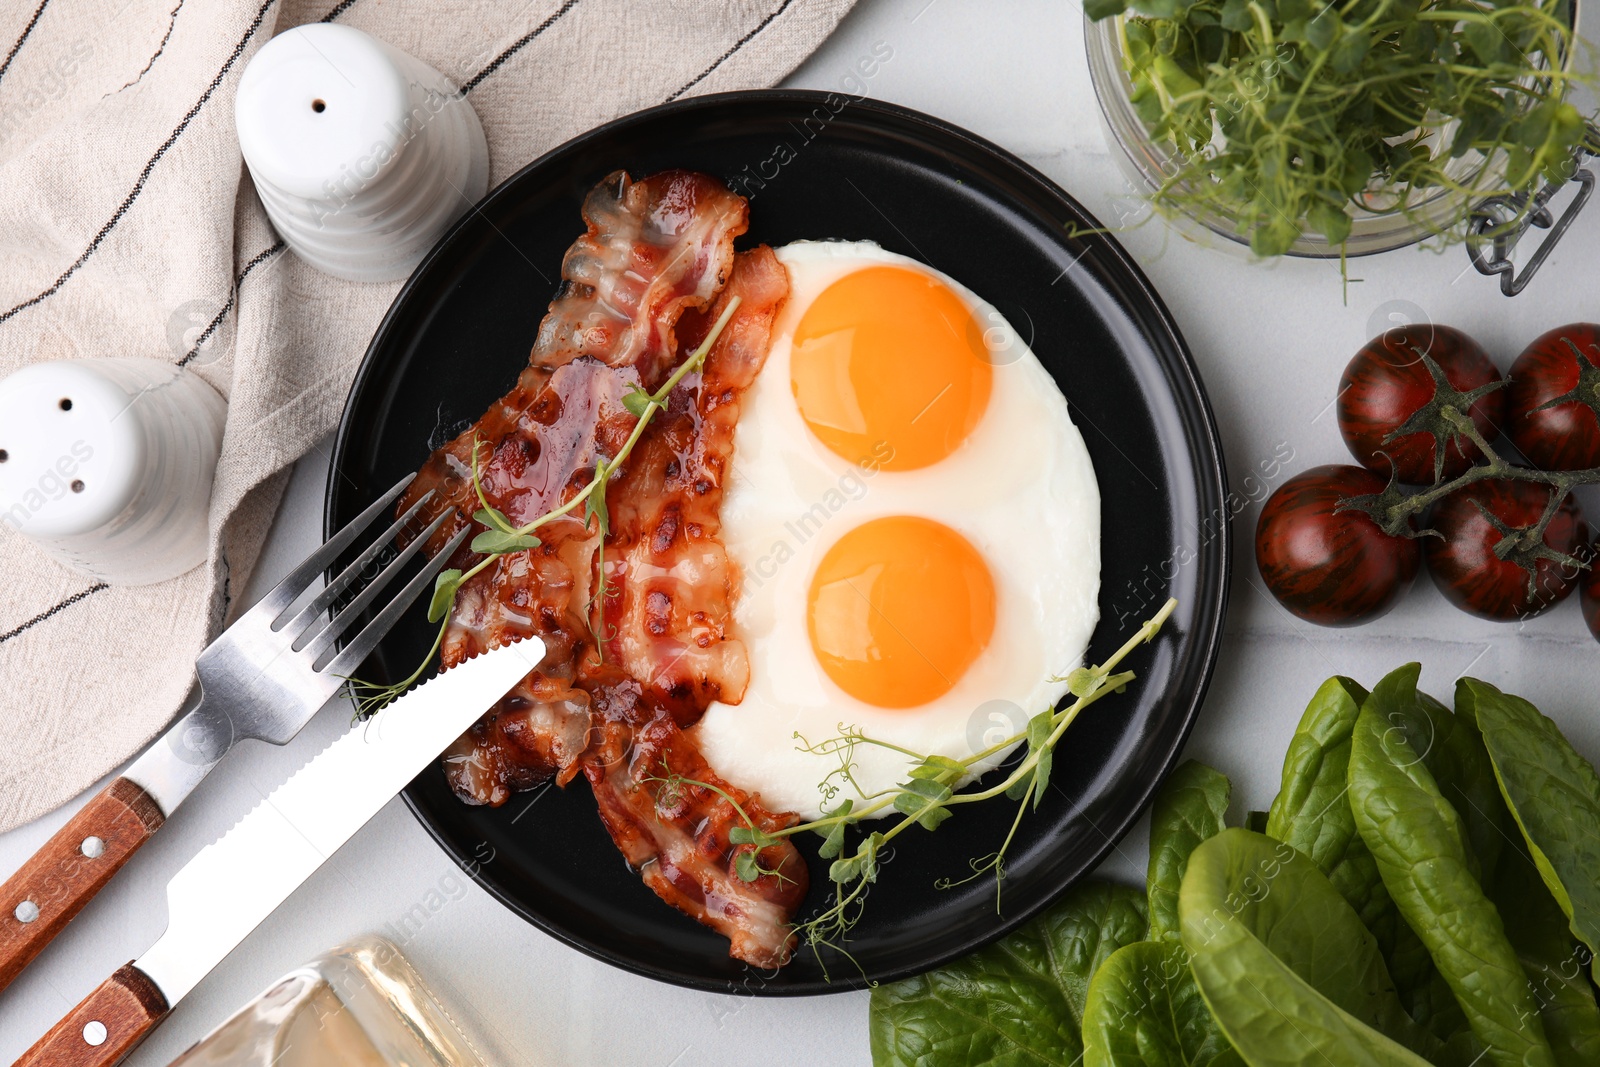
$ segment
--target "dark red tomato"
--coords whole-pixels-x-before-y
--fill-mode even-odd
[[[1493,550],[1503,536],[1477,506],[1484,506],[1510,530],[1530,526],[1539,519],[1550,498],[1550,487],[1519,481],[1489,479],[1466,486],[1436,503],[1428,522],[1443,538],[1424,538],[1426,562],[1435,583],[1450,602],[1463,611],[1489,619],[1504,621],[1533,617],[1569,596],[1582,573],[1547,559],[1536,562],[1531,593],[1528,571],[1514,560],[1498,558]],[[1570,493],[1560,506],[1544,535],[1544,544],[1561,554],[1585,556],[1590,532]]]
[[[1324,464],[1292,477],[1267,498],[1256,531],[1256,562],[1269,591],[1292,613],[1318,625],[1347,626],[1375,619],[1390,610],[1415,579],[1421,553],[1415,540],[1387,535],[1368,515],[1356,511],[1334,512],[1341,499],[1382,492],[1387,482],[1363,467]]]
[[[1385,445],[1384,438],[1435,397],[1436,384],[1420,355],[1434,359],[1453,388],[1465,392],[1500,379],[1497,371],[1485,350],[1460,330],[1437,324],[1414,324],[1391,329],[1368,342],[1347,365],[1341,379],[1337,405],[1339,428],[1353,456],[1364,466],[1387,476],[1390,468],[1380,450],[1393,459],[1400,481],[1410,484],[1434,484],[1435,438],[1431,432],[1412,432]],[[1468,412],[1485,439],[1494,440],[1503,421],[1505,390],[1498,390],[1474,401]],[[1443,478],[1456,477],[1482,455],[1471,442],[1457,441],[1446,447]]]
[[[1506,391],[1506,433],[1533,465],[1549,471],[1574,470],[1600,467],[1600,358],[1600,324],[1578,323],[1557,328],[1538,337],[1520,354],[1508,372],[1511,382]],[[1554,399],[1571,394],[1574,399],[1543,410],[1535,410]],[[1585,366],[1581,366],[1572,345],[1582,352]]]
[[[1596,639],[1600,641],[1600,539],[1597,539],[1591,550],[1590,559],[1591,567],[1583,580],[1580,599],[1583,616],[1590,632]]]

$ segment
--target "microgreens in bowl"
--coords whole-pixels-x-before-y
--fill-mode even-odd
[[[1120,16],[1117,31],[1132,104],[1152,141],[1169,153],[1152,200],[1159,209],[1228,225],[1260,256],[1282,255],[1308,234],[1320,234],[1333,249],[1343,249],[1357,217],[1395,212],[1450,240],[1479,198],[1523,193],[1540,179],[1565,182],[1592,134],[1567,92],[1578,76],[1566,68],[1575,40],[1569,0],[1134,0],[1085,0],[1092,20]]]

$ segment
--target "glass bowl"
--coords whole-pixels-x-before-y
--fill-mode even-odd
[[[1085,13],[1084,28],[1091,79],[1099,103],[1103,127],[1116,160],[1140,197],[1148,201],[1180,164],[1177,146],[1152,140],[1129,98],[1134,88],[1123,63],[1122,15],[1094,21]],[[1448,233],[1482,208],[1481,195],[1443,189],[1411,202],[1409,212],[1384,208],[1382,201],[1393,196],[1376,187],[1365,195],[1369,207],[1353,211],[1351,232],[1344,243],[1331,243],[1314,231],[1301,234],[1285,254],[1310,258],[1334,258],[1370,255],[1409,246]],[[1236,249],[1249,255],[1249,236],[1238,232],[1234,219],[1219,213],[1178,214],[1170,216],[1184,235],[1210,245],[1219,244],[1212,237],[1222,237],[1221,247]],[[1481,176],[1489,161],[1473,152],[1446,167],[1451,177],[1464,183]],[[1573,39],[1578,38],[1578,2],[1573,0]],[[1435,136],[1451,136],[1451,126]],[[1486,179],[1487,188],[1498,184]],[[1534,225],[1548,225],[1536,219]]]

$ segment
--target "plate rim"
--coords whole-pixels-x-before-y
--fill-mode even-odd
[[[943,152],[939,138],[958,141],[1065,209],[1065,213],[1090,223],[1096,252],[1110,255],[1124,283],[1131,283],[1146,306],[1148,325],[1159,324],[1175,360],[1169,371],[1180,371],[1187,391],[1171,390],[1180,408],[1193,406],[1199,422],[1187,427],[1205,454],[1191,453],[1201,515],[1206,515],[1207,493],[1214,494],[1217,509],[1228,518],[1216,526],[1216,569],[1214,606],[1195,617],[1196,630],[1205,625],[1204,644],[1196,649],[1199,683],[1183,703],[1180,722],[1158,770],[1132,791],[1139,801],[1103,838],[1079,874],[1027,905],[998,917],[992,929],[929,953],[921,964],[866,974],[856,970],[808,983],[755,985],[670,971],[639,963],[533,914],[485,873],[485,866],[460,852],[423,809],[411,782],[400,794],[410,812],[441,850],[509,912],[565,945],[599,961],[643,977],[698,991],[773,997],[819,996],[854,991],[922,974],[980,950],[1033,920],[1099,867],[1142,816],[1156,792],[1181,759],[1212,682],[1222,644],[1230,596],[1234,548],[1226,459],[1213,407],[1188,344],[1167,305],[1132,256],[1077,199],[1035,167],[999,145],[950,122],[903,105],[826,90],[775,88],[730,91],[670,101],[621,116],[584,131],[544,152],[495,185],[444,232],[403,283],[372,334],[347,393],[334,434],[333,452],[323,498],[323,538],[334,531],[339,465],[353,431],[350,418],[354,402],[376,370],[375,357],[424,278],[483,207],[532,172],[630,126],[728,104],[822,105],[845,98],[851,110],[875,113],[903,125],[924,127],[929,135],[923,143]],[[435,770],[430,764],[417,778]]]

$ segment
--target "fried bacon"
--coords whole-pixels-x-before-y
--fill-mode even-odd
[[[727,797],[731,797],[758,828],[768,833],[796,824],[798,815],[768,813],[759,800],[719,778],[671,716],[652,712],[638,702],[638,686],[630,680],[621,684],[598,684],[594,688],[598,736],[583,764],[606,827],[626,859],[656,894],[730,939],[730,955],[765,969],[785,964],[797,940],[789,925],[808,888],[808,870],[796,849],[786,841],[762,849],[730,843],[728,831],[744,822]],[[735,869],[741,853],[757,852],[758,877],[746,882]]]
[[[723,783],[683,732],[713,700],[740,701],[750,676],[746,649],[728,630],[739,578],[720,541],[720,506],[741,398],[765,359],[773,319],[788,294],[788,273],[769,248],[734,254],[733,241],[746,227],[746,202],[706,175],[668,171],[634,183],[621,173],[603,180],[584,202],[588,230],[564,257],[562,283],[517,386],[470,428],[430,457],[398,506],[403,509],[432,489],[431,515],[453,506],[458,514],[434,536],[436,549],[480,507],[470,479],[475,446],[484,497],[514,523],[524,525],[571,499],[590,481],[597,461],[617,455],[638,422],[622,400],[637,385],[653,391],[703,339],[735,294],[741,302],[697,374],[685,376],[609,483],[603,581],[599,581],[601,539],[580,508],[539,528],[540,546],[502,556],[459,590],[440,651],[444,668],[510,640],[538,635],[548,647],[545,661],[449,750],[444,767],[454,790],[469,803],[497,805],[553,776],[561,786],[582,772],[594,792],[604,823],[628,861],[660,897],[729,938],[733,956],[764,967],[782,965],[793,946],[789,923],[807,888],[806,864],[787,841],[762,849],[753,882],[738,876],[741,847],[729,844],[726,831],[742,821],[729,796],[765,831],[793,825],[796,816],[766,812],[758,798]],[[466,569],[482,559],[464,548],[453,564]]]
[[[534,352],[534,364],[552,368],[585,355],[617,368],[632,368],[653,391],[678,361],[674,329],[679,313],[706,304],[724,284],[732,264],[734,238],[747,230],[747,202],[707,175],[671,170],[635,183],[618,171],[590,191],[582,209],[589,231],[573,244],[563,259],[563,288],[541,324]]]
[[[713,307],[685,315],[680,325],[684,350],[693,351],[735,295],[741,304],[709,354],[692,404],[686,401],[660,413],[631,456],[625,475],[614,482],[611,513],[616,552],[608,544],[606,617],[608,625],[606,652],[673,706],[681,726],[692,725],[713,699],[738,704],[750,677],[745,646],[725,631],[737,590],[737,574],[720,541],[720,510],[743,391],[753,382],[765,360],[773,319],[788,294],[788,273],[769,248],[739,254],[732,276]]]

